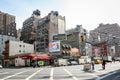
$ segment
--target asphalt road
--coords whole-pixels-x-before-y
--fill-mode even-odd
[[[120,63],[113,63],[111,64],[107,64],[106,66],[106,70],[102,70],[102,69],[101,65],[95,65],[95,70],[93,71],[89,70],[91,71],[83,71],[83,65],[70,66],[56,67],[50,67],[34,68],[18,68],[14,69],[16,68],[10,69],[6,68],[0,69],[0,80],[120,80],[119,74],[120,76],[120,71],[117,70],[120,69]]]
[[[120,70],[118,70],[113,72],[109,74],[108,74],[102,79],[100,80],[120,80]]]

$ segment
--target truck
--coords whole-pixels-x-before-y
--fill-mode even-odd
[[[91,58],[79,58],[79,64],[91,63]]]
[[[85,64],[85,59],[79,58],[79,64]]]
[[[91,58],[86,58],[86,63],[91,63]]]
[[[54,65],[57,66],[67,66],[68,64],[68,60],[66,59],[56,59],[58,60],[54,60]]]

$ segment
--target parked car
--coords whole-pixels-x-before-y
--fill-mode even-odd
[[[120,61],[120,57],[115,57],[114,60],[116,61]]]
[[[1,66],[0,64],[0,68],[3,68],[2,64]]]
[[[78,65],[78,62],[76,61],[70,61],[70,63],[69,61],[70,65]]]

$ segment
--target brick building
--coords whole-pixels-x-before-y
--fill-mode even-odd
[[[51,11],[48,15],[40,19],[38,23],[37,32],[37,47],[36,47],[38,52],[48,52],[48,50],[49,46],[48,48],[49,43],[53,41],[53,35],[56,34],[64,34],[65,32],[65,26],[66,28],[65,23],[65,17],[63,17],[60,15],[59,14],[57,11]]]
[[[39,10],[35,10],[34,12],[33,10],[33,13],[31,17],[27,19],[23,22],[23,27],[22,27],[20,40],[24,41],[24,42],[33,44],[36,38],[36,29],[38,25],[38,20],[42,17],[40,15],[40,11]]]
[[[110,50],[108,49],[112,46],[115,46],[115,56],[120,56],[120,54],[118,53],[120,53],[119,49],[120,49],[119,45],[120,43],[119,41],[120,37],[120,26],[116,23],[114,24],[99,24],[99,26],[95,29],[91,31],[90,32],[90,36],[89,41],[94,44],[97,45],[99,43],[103,44],[101,43],[105,42],[106,42],[106,43],[108,46],[108,48],[106,48],[107,52],[104,52],[106,56],[107,55],[110,54]]]
[[[17,37],[17,33],[15,20],[15,16],[11,15],[7,13],[4,13],[0,11],[0,34],[5,35],[16,37]]]

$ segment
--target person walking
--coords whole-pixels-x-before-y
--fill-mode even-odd
[[[105,60],[103,60],[102,65],[103,70],[105,70],[105,63],[106,65]]]
[[[91,64],[92,66],[92,70],[94,70],[94,62],[93,60]]]

